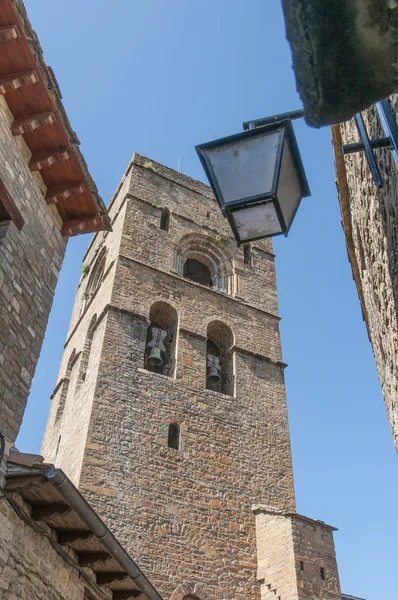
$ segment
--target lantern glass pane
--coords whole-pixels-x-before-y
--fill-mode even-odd
[[[277,191],[277,195],[280,205],[282,213],[286,223],[287,229],[289,229],[296,211],[301,200],[302,196],[302,192],[300,183],[287,139],[285,139]]]
[[[225,204],[250,197],[271,194],[281,133],[279,130],[249,138],[244,138],[223,146],[204,150],[211,165]]]
[[[257,205],[235,211],[231,213],[239,238],[242,242],[253,239],[282,233],[282,229],[273,202],[265,204]]]

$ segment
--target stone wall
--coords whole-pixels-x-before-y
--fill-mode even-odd
[[[105,246],[112,266],[88,307],[83,296],[90,283],[83,277],[77,295],[58,383],[65,374],[73,348],[80,354],[75,368],[82,359],[87,331],[94,311],[101,319],[92,342],[96,345],[84,394],[76,390],[76,380],[71,385],[59,427],[53,425],[59,398],[56,392],[42,450],[47,459],[54,459],[59,434],[62,438],[56,462],[74,481],[146,572],[165,597],[180,600],[186,593],[197,594],[201,599],[260,598],[256,574],[255,527],[251,504],[262,502],[293,511],[295,503],[276,295],[274,266],[271,241],[255,245],[253,266],[244,262],[243,248],[238,249],[208,187],[158,164],[136,155],[109,209],[115,233],[96,235],[83,262],[90,264]],[[178,313],[177,368],[173,378],[144,369],[145,342],[151,304],[162,299]],[[234,337],[235,392],[228,395],[206,390],[206,340],[208,323],[218,320],[230,327]],[[198,253],[203,251],[218,257],[223,276],[228,280],[228,292],[202,286],[182,278],[177,259],[192,244]],[[168,447],[168,424],[177,422],[182,433],[179,451]],[[171,209],[170,230],[160,230],[162,209]],[[85,422],[81,431],[73,425],[73,420]],[[79,454],[80,471],[71,453]]]
[[[43,522],[30,524],[29,519],[31,508],[18,494],[13,494],[11,498],[14,508],[6,498],[2,497],[0,501],[0,600],[92,600],[97,597],[106,600],[107,595],[96,587],[94,575],[91,576],[92,583],[90,583],[89,569],[79,569],[77,564],[73,565],[73,552],[56,544],[53,534],[48,526]],[[90,594],[90,589],[94,589],[95,594]],[[25,515],[25,519],[21,518],[21,514]]]
[[[0,397],[1,401],[0,430],[5,435],[8,449],[14,442],[20,427],[32,379],[40,352],[60,268],[63,260],[67,240],[61,237],[59,229],[59,216],[48,208],[43,196],[43,183],[39,172],[31,173],[27,165],[31,155],[21,135],[14,138],[9,128],[13,118],[2,95],[0,101],[0,178],[24,219],[24,224],[20,232],[12,221],[1,221],[0,226]]]
[[[340,600],[341,596],[333,537],[333,528],[320,521],[316,521],[296,514],[291,514],[273,510],[266,507],[255,507],[258,562],[258,578],[261,583],[261,600],[306,600],[314,598],[322,598],[322,600]]]
[[[346,240],[352,239],[353,251],[352,262],[354,275],[362,300],[362,308],[373,350],[395,443],[398,450],[398,324],[397,319],[398,297],[398,173],[391,150],[379,149],[375,151],[385,187],[379,189],[375,186],[367,163],[363,153],[349,155],[344,158],[346,170],[346,180],[348,184],[348,205],[349,219],[345,226]],[[375,107],[363,112],[370,138],[383,137],[383,133]],[[342,142],[346,144],[359,141],[354,120],[340,125]],[[340,201],[343,208],[345,178],[340,176],[339,185]],[[340,146],[335,144],[336,162],[342,160]],[[398,95],[392,98],[392,104],[398,116]]]

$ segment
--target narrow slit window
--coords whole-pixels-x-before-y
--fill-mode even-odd
[[[300,561],[300,570],[303,571],[304,571],[304,562],[302,561]]]
[[[243,248],[244,256],[244,263],[249,265],[252,266],[253,266],[253,255],[252,246],[249,244],[244,244]]]
[[[169,426],[168,437],[168,447],[174,449],[179,450],[180,448],[180,429],[178,425],[174,424],[170,424]]]
[[[324,567],[320,567],[320,574],[322,579],[325,580],[326,578],[325,569]]]
[[[168,232],[170,228],[170,222],[171,214],[169,209],[167,208],[163,208],[162,210],[160,222],[160,229]]]
[[[55,457],[55,459],[57,459],[59,451],[60,444],[61,440],[61,436],[59,436],[57,443]]]

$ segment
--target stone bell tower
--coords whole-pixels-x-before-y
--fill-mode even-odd
[[[263,599],[298,600],[316,596],[328,600],[341,599],[331,529],[322,523],[296,515],[277,305],[274,259],[270,240],[238,249],[208,187],[204,184],[135,154],[109,207],[114,233],[98,233],[87,251],[42,449],[46,459],[62,467],[130,551],[166,599],[233,600]]]

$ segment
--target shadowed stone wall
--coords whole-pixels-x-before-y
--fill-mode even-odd
[[[32,173],[27,166],[31,155],[22,136],[12,136],[10,129],[13,118],[4,99],[1,95],[0,100],[0,179],[16,205],[24,221],[23,227],[19,230],[12,221],[0,220],[0,430],[6,437],[6,454],[15,441],[20,427],[32,379],[39,356],[56,285],[66,246],[66,239],[61,236],[59,229],[59,216],[46,205],[43,195],[44,184],[39,172]]]
[[[363,314],[371,341],[388,415],[397,449],[398,449],[398,327],[397,319],[398,299],[398,173],[391,151],[379,148],[375,153],[385,186],[379,189],[375,186],[367,162],[363,153],[349,155],[344,158],[346,174],[341,168],[338,172],[339,195],[342,207],[344,228],[355,280],[360,296]],[[363,113],[370,137],[376,138],[384,135],[374,106]],[[359,141],[354,121],[350,121],[340,125],[342,143],[351,143]],[[394,96],[391,100],[394,111],[398,116],[398,96]],[[335,143],[336,165],[341,160],[339,144]],[[347,195],[343,189],[348,183]],[[347,216],[344,220],[344,210]]]

